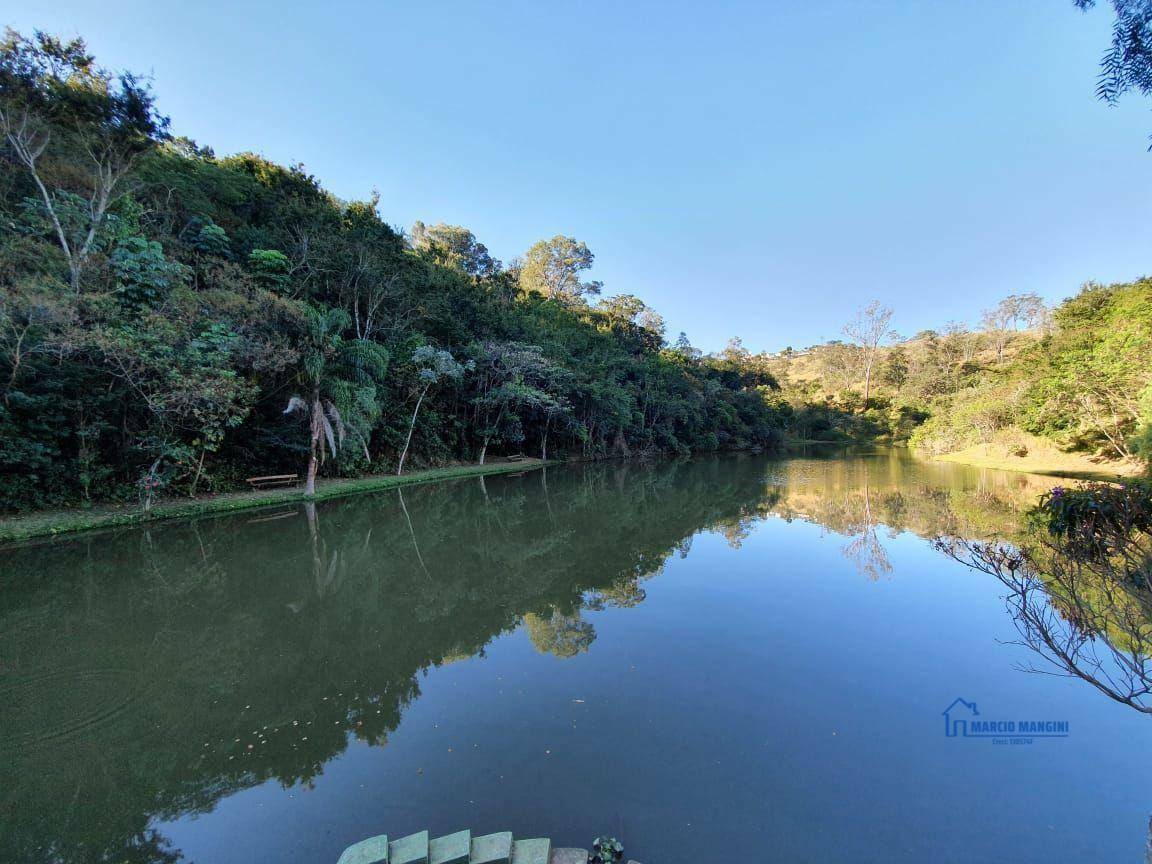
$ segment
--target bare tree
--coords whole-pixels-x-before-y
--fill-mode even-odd
[[[862,362],[864,367],[864,399],[866,404],[870,395],[872,374],[881,343],[896,336],[889,326],[893,313],[892,309],[875,300],[857,312],[856,317],[844,326],[842,332],[848,339],[860,349]]]
[[[865,482],[863,489],[863,508],[860,521],[856,529],[860,533],[842,548],[843,554],[855,563],[859,572],[868,577],[870,581],[878,581],[882,575],[889,575],[892,570],[892,564],[878,533],[878,523],[872,512],[869,486]]]
[[[1022,330],[1044,330],[1049,326],[1051,318],[1050,313],[1040,296],[1033,293],[1006,296],[994,309],[986,310],[982,316],[982,326],[992,336],[998,362],[1002,362],[1004,350],[1013,335]]]
[[[39,32],[30,40],[9,29],[0,45],[0,133],[19,164],[29,173],[50,224],[68,262],[71,286],[78,293],[82,271],[95,247],[110,205],[115,201],[138,156],[167,134],[167,119],[157,113],[149,87],[130,73],[115,75],[96,66],[82,39],[63,42]],[[70,160],[76,190],[50,189],[41,163],[55,150],[81,157]]]

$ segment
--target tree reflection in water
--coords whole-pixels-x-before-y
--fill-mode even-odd
[[[973,568],[996,577],[1008,590],[1005,601],[1020,638],[1017,643],[1031,650],[1046,662],[1022,667],[1025,671],[1074,677],[1087,682],[1112,699],[1145,714],[1152,714],[1152,594],[1149,590],[1147,550],[1128,549],[1124,555],[1086,556],[1071,554],[1065,545],[1038,531],[1026,535],[1019,544],[987,543],[952,537],[936,540],[937,548]]]
[[[849,559],[870,579],[892,571],[881,537],[909,531],[927,539],[945,533],[978,538],[1014,522],[1036,489],[1011,478],[918,466],[898,457],[782,460],[737,457],[643,464],[624,462],[531,472],[515,477],[423,486],[257,514],[214,519],[12,549],[0,561],[0,686],[5,696],[0,756],[0,860],[27,862],[172,862],[180,856],[154,828],[158,822],[211,811],[224,796],[264,783],[309,784],[355,740],[382,747],[419,693],[423,671],[483,652],[492,640],[523,626],[536,649],[569,659],[597,650],[590,611],[643,604],[647,585],[674,555],[686,556],[700,532],[716,532],[737,548],[766,517],[809,521],[848,538]]]
[[[422,670],[481,653],[490,641],[524,624],[536,648],[568,659],[590,649],[596,632],[581,610],[640,604],[645,595],[641,585],[698,532],[747,520],[768,499],[761,472],[739,459],[645,466],[621,463],[478,482],[460,482],[300,506],[289,511],[205,520],[9,550],[0,566],[0,688],[6,697],[0,746],[0,860],[21,862],[174,861],[180,856],[154,828],[155,822],[210,811],[222,797],[262,783],[309,784],[354,740],[381,747],[419,693]]]

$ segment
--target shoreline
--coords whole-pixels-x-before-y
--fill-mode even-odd
[[[1116,463],[1112,467],[1119,470],[1101,470],[1100,463],[1091,462],[1088,458],[1070,454],[1062,454],[1058,457],[1041,455],[1020,457],[976,452],[977,447],[938,455],[921,454],[912,451],[919,459],[997,470],[1070,480],[1112,483],[1139,478],[1141,474],[1140,466],[1134,464]]]
[[[147,515],[136,505],[98,505],[88,509],[43,510],[0,518],[0,548],[26,541],[101,530],[228,513],[278,505],[330,499],[425,483],[469,477],[521,472],[542,467],[547,463],[539,459],[526,459],[515,462],[493,462],[482,465],[461,465],[430,469],[403,475],[375,475],[367,477],[318,481],[315,497],[306,498],[301,487],[267,491],[240,491],[193,498],[163,500],[155,504]]]
[[[229,513],[285,504],[324,500],[425,483],[533,470],[549,464],[539,459],[527,458],[521,461],[447,466],[400,475],[375,475],[358,478],[320,480],[313,499],[305,498],[301,487],[266,491],[238,491],[194,498],[171,499],[158,502],[146,516],[137,505],[97,505],[89,509],[76,508],[37,511],[0,518],[0,548],[23,542],[68,535]],[[1061,454],[1061,459],[1039,456],[1012,457],[977,452],[978,447],[938,455],[930,455],[908,448],[916,459],[1071,480],[1113,482],[1140,476],[1139,465],[1118,463],[1119,471],[1103,471],[1085,458]],[[791,440],[782,449],[786,453],[790,445],[840,447],[856,447],[883,444],[879,442],[840,442]]]

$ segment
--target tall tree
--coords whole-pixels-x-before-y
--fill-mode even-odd
[[[603,298],[595,308],[605,316],[609,328],[636,344],[642,350],[658,350],[663,344],[665,329],[665,323],[663,317],[639,298],[629,293]]]
[[[523,441],[523,424],[518,412],[520,408],[547,411],[557,400],[544,388],[556,372],[554,366],[543,354],[538,346],[512,342],[487,341],[471,347],[475,366],[473,405],[475,429],[481,440],[478,462],[484,465],[489,444],[494,440]]]
[[[348,434],[354,435],[360,442],[365,458],[370,460],[367,442],[372,424],[380,414],[375,390],[388,371],[389,353],[377,343],[361,339],[345,339],[343,334],[352,324],[344,310],[306,307],[307,346],[301,360],[298,378],[303,390],[290,398],[284,414],[299,413],[305,418],[309,433],[309,456],[305,493],[309,497],[314,496],[318,469],[328,455],[336,456]]]
[[[501,262],[491,256],[486,246],[478,241],[473,232],[466,228],[441,223],[430,227],[418,220],[414,224],[410,235],[413,248],[428,252],[451,266],[455,266],[474,277],[487,277],[493,275],[501,269]]]
[[[413,351],[412,362],[417,371],[418,387],[418,395],[405,441],[398,462],[397,475],[402,474],[404,465],[421,405],[431,388],[444,381],[461,379],[467,367],[455,360],[449,351],[436,349],[430,346],[422,346]]]
[[[985,311],[982,316],[982,323],[985,329],[992,337],[998,362],[1003,362],[1003,352],[1013,335],[1022,329],[1038,329],[1047,327],[1050,319],[1050,314],[1042,299],[1035,293],[1010,295],[999,302],[993,309]]]
[[[595,257],[585,244],[571,237],[557,235],[549,240],[538,241],[527,252],[521,264],[520,273],[520,284],[524,291],[537,293],[566,302],[582,302],[590,295],[598,295],[602,289],[602,283],[595,281],[581,281],[581,275],[592,268]]]
[[[881,343],[896,336],[889,326],[894,311],[874,300],[858,311],[856,317],[844,326],[842,332],[848,339],[860,349],[864,373],[864,400],[866,405],[870,396],[872,375]]]
[[[72,289],[79,293],[83,271],[97,243],[110,207],[122,190],[124,182],[139,156],[167,135],[168,120],[157,112],[149,86],[130,73],[114,74],[97,66],[82,39],[63,41],[38,31],[29,39],[9,29],[0,45],[0,132],[18,163],[28,172],[35,186],[45,219],[66,257]],[[67,162],[66,170],[45,170],[45,161]],[[60,178],[59,185],[50,186],[51,177]]]

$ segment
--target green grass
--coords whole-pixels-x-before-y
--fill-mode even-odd
[[[0,545],[42,537],[225,513],[307,500],[300,487],[277,490],[227,493],[191,499],[174,499],[158,501],[147,515],[137,506],[101,505],[86,509],[42,511],[0,519]],[[314,500],[322,500],[410,485],[465,477],[517,472],[542,466],[543,462],[537,459],[527,459],[517,462],[500,462],[481,465],[454,466],[410,473],[401,476],[389,475],[318,481]]]

